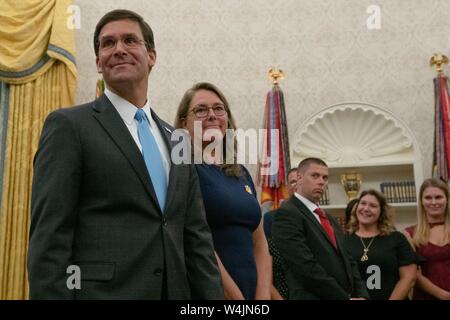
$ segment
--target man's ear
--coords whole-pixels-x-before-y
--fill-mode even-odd
[[[299,171],[297,171],[297,184],[299,184],[299,181],[300,183],[303,177],[303,173],[302,173]]]
[[[184,118],[180,119],[181,121],[180,120],[182,128],[186,129],[186,123],[187,121],[185,116]]]
[[[154,65],[155,65],[157,57],[156,50],[154,49],[150,49],[149,51],[148,49],[149,62],[148,60],[149,70],[151,70]]]
[[[98,55],[96,58],[96,64],[98,73],[100,73],[101,75],[102,71],[102,67],[99,61]]]

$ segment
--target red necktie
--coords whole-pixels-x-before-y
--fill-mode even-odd
[[[321,208],[317,208],[313,211],[319,216],[321,224],[323,228],[329,237],[334,247],[337,248],[336,240],[333,228],[332,227],[328,218]]]

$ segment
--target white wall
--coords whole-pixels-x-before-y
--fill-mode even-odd
[[[243,128],[258,127],[262,121],[266,92],[272,88],[266,74],[270,66],[277,66],[284,70],[287,78],[280,83],[285,95],[290,136],[293,137],[298,126],[311,114],[330,105],[346,101],[358,101],[381,106],[403,120],[413,132],[421,148],[424,177],[430,176],[433,147],[433,134],[434,94],[432,80],[436,73],[428,65],[429,58],[435,52],[450,53],[450,0],[286,0],[281,1],[253,0],[114,0],[104,1],[74,0],[81,10],[81,28],[76,32],[79,79],[77,98],[79,103],[91,100],[95,94],[96,71],[92,40],[95,25],[102,15],[112,9],[125,8],[139,12],[154,29],[158,61],[150,77],[150,99],[154,108],[161,117],[172,123],[178,102],[185,90],[197,81],[211,81],[225,92],[239,126]],[[366,24],[369,14],[365,12],[369,5],[378,5],[381,9],[381,30],[369,30]]]

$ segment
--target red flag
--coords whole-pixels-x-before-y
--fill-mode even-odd
[[[263,124],[263,128],[267,130],[265,138],[262,142],[261,149],[260,161],[258,165],[258,183],[262,186],[261,201],[263,211],[267,211],[278,208],[282,200],[288,198],[288,193],[285,184],[287,180],[287,174],[290,168],[288,132],[287,127],[283,93],[277,84],[273,88],[267,95],[266,104]]]
[[[433,166],[432,175],[448,182],[449,180],[450,156],[450,103],[448,78],[440,73],[437,78],[434,79],[435,91],[435,124],[434,143]]]

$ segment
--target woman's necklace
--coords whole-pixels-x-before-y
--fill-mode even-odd
[[[445,221],[440,221],[442,222],[429,222],[428,224],[430,229],[436,226],[443,225],[445,224]]]
[[[363,262],[367,261],[368,259],[368,255],[369,249],[373,242],[376,237],[375,235],[371,240],[367,246],[365,244],[362,238],[360,237],[359,237],[364,249],[363,250],[363,255],[362,255],[360,260]]]

